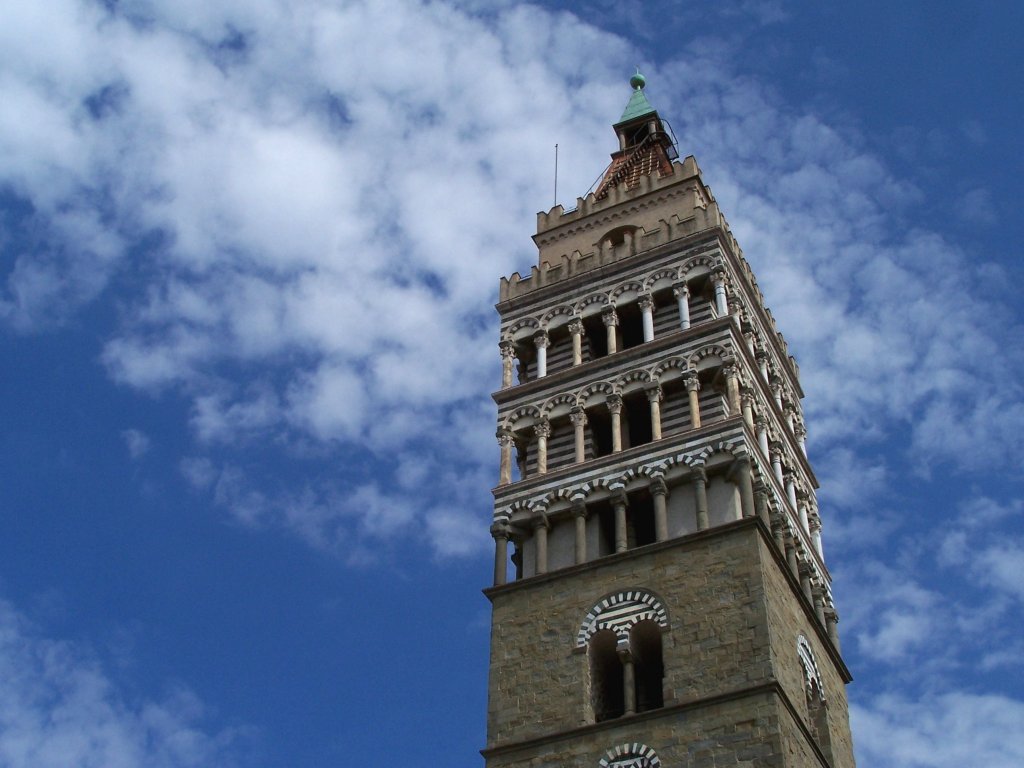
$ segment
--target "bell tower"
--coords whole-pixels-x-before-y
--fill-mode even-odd
[[[600,183],[570,211],[559,205],[537,217],[538,264],[525,276],[514,274],[500,283],[502,388],[496,393],[500,466],[491,531],[495,541],[494,585],[486,590],[492,609],[487,746],[483,751],[488,768],[775,766],[853,768],[845,685],[852,679],[841,657],[815,493],[817,482],[806,453],[799,373],[738,244],[692,156],[679,161],[670,128],[648,101],[638,72],[626,110],[614,128],[619,145]]]

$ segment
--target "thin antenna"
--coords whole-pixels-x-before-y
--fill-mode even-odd
[[[558,145],[556,142],[555,147],[555,163],[554,186],[554,206],[558,205],[557,198],[558,174]]]

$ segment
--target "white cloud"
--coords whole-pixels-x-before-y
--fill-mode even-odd
[[[624,39],[598,30],[570,14],[511,4],[474,16],[473,5],[309,2],[299,14],[287,3],[120,3],[111,11],[96,3],[50,0],[4,20],[0,96],[28,119],[0,121],[0,180],[30,205],[44,239],[16,254],[0,299],[0,315],[19,329],[39,328],[102,296],[111,275],[132,265],[142,286],[116,298],[123,320],[108,338],[102,357],[113,379],[150,392],[175,387],[191,401],[190,424],[203,446],[273,445],[361,452],[364,471],[385,486],[399,473],[392,456],[428,457],[431,473],[457,467],[489,477],[496,458],[486,394],[499,378],[493,301],[498,276],[526,267],[534,258],[528,239],[534,211],[549,204],[553,144],[562,151],[560,190],[584,192],[614,146],[609,127],[626,98],[623,76],[636,56]],[[893,474],[883,462],[864,454],[905,429],[921,473],[939,462],[957,469],[1004,465],[1024,448],[1024,411],[1019,380],[1024,361],[1002,341],[1020,323],[1012,310],[972,292],[974,263],[939,234],[903,225],[922,193],[890,170],[853,128],[786,105],[765,85],[730,70],[729,41],[694,41],[676,59],[649,70],[650,96],[675,125],[683,152],[696,151],[803,369],[813,456],[823,456],[831,503],[851,509],[877,495]],[[247,520],[264,520],[271,489],[246,480],[244,456],[213,462],[233,469],[217,497]],[[311,540],[333,541],[334,504],[293,505],[288,524]],[[737,5],[727,12],[763,23],[778,19],[774,4]],[[29,44],[43,31],[62,48]],[[325,485],[312,491],[322,501],[337,492]],[[462,501],[487,505],[485,492]]]
[[[851,706],[851,720],[855,734],[858,764],[884,768],[959,768],[966,765],[987,766],[991,768],[1015,768],[1024,762],[1024,736],[1018,726],[1024,717],[1024,702],[1003,695],[977,695],[962,690],[924,695],[917,699],[894,695],[886,695]]]
[[[128,429],[122,431],[121,435],[126,445],[129,455],[133,460],[137,460],[143,457],[149,450],[151,446],[151,440],[146,434],[139,430],[135,429]]]
[[[180,687],[159,701],[125,696],[92,653],[75,644],[46,637],[10,604],[0,600],[0,674],[5,682],[0,691],[0,764],[12,768],[84,768],[101,765],[107,768],[183,768],[188,766],[233,765],[247,733],[240,729],[210,730],[205,722],[209,716],[199,698]]]

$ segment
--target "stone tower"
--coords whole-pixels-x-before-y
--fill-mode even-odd
[[[845,685],[852,679],[840,655],[829,575],[823,557],[814,473],[807,460],[798,371],[747,263],[693,157],[678,161],[670,129],[648,102],[639,73],[625,112],[614,128],[620,145],[598,187],[568,211],[560,205],[538,216],[539,263],[526,278],[515,273],[500,284],[502,387],[497,393],[500,470],[491,531],[496,542],[494,585],[485,591],[493,606],[486,757],[487,768],[775,766],[853,768]]]

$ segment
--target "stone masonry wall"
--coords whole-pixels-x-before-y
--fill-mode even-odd
[[[774,695],[762,692],[754,695],[701,707],[697,709],[659,711],[593,727],[585,732],[575,732],[542,744],[532,744],[521,750],[512,750],[489,756],[487,768],[599,768],[599,761],[618,745],[641,744],[653,748],[663,768],[801,768],[818,765],[814,762],[795,762],[786,759],[786,751],[779,738],[780,718],[786,715]]]
[[[747,521],[701,534],[620,554],[544,577],[491,590],[493,613],[489,698],[489,747],[570,730],[592,722],[587,688],[589,676],[587,653],[576,648],[576,635],[589,609],[607,594],[636,587],[658,594],[667,609],[670,629],[663,634],[665,706],[746,688],[772,680],[768,624],[762,580],[760,533]]]
[[[808,719],[803,670],[797,654],[797,638],[801,633],[807,638],[814,655],[823,683],[830,726],[833,768],[853,768],[854,764],[847,699],[842,670],[835,665],[815,627],[817,620],[810,615],[797,599],[792,584],[769,553],[765,552],[762,561],[764,565],[764,581],[769,613],[769,624],[776,676],[805,724]]]

